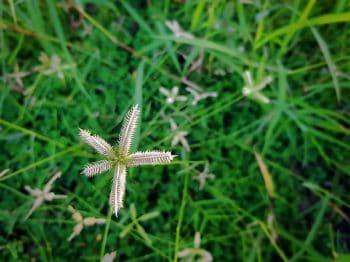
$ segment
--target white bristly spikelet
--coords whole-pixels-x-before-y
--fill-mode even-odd
[[[106,141],[101,138],[100,137],[91,135],[90,132],[82,129],[78,129],[80,130],[79,134],[81,138],[84,142],[88,144],[92,147],[99,153],[106,156],[111,152],[112,148]]]
[[[165,163],[169,163],[173,160],[174,156],[169,152],[161,151],[148,151],[144,152],[137,152],[133,154],[130,155],[128,160],[127,161],[127,165],[130,166],[151,165],[156,165]]]
[[[117,211],[124,206],[123,201],[124,203],[124,198],[126,186],[126,168],[125,166],[121,166],[119,170],[118,182],[117,186],[118,192],[118,197],[117,201],[118,205],[118,210],[115,210],[116,215],[117,213]]]
[[[102,160],[100,161],[94,162],[89,164],[84,168],[83,173],[84,174],[89,177],[91,177],[109,170],[111,169],[113,165],[111,161],[106,160]]]
[[[119,138],[119,148],[123,154],[128,154],[130,149],[132,140],[136,129],[138,117],[140,113],[140,111],[138,105],[134,105],[128,112],[124,120]]]
[[[109,204],[112,209],[112,212],[115,213],[115,191],[117,183],[117,176],[115,175],[113,176],[112,187],[109,198]]]
[[[115,173],[114,173],[112,189],[110,195],[109,201],[112,208],[113,213],[117,216],[119,209],[123,207],[123,201],[125,192],[126,178],[126,167],[122,165],[117,165],[115,169]]]

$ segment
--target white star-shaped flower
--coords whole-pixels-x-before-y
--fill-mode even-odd
[[[163,87],[160,87],[160,92],[167,97],[166,100],[166,101],[168,104],[172,104],[176,101],[186,101],[187,99],[187,97],[185,96],[178,95],[179,89],[177,86],[174,86],[171,91]]]
[[[24,85],[22,79],[30,75],[30,72],[22,71],[20,69],[18,64],[16,64],[12,73],[4,75],[4,79],[9,80],[13,80],[10,82],[14,82],[14,84],[11,83],[10,87],[12,90],[17,92],[21,94],[24,94]]]
[[[186,137],[188,134],[188,132],[187,131],[179,130],[177,125],[172,117],[169,117],[168,120],[170,124],[171,130],[173,131],[174,135],[173,139],[172,140],[171,145],[174,146],[180,143],[188,153],[190,151],[190,147],[186,138]]]
[[[72,217],[77,223],[73,229],[73,230],[72,234],[68,237],[67,241],[70,241],[75,237],[80,234],[84,227],[87,226],[92,226],[96,224],[103,224],[107,221],[105,219],[101,218],[97,218],[91,217],[83,218],[83,216],[71,206],[68,206],[69,213],[70,211],[72,215]]]
[[[137,104],[130,109],[125,118],[122,127],[119,137],[119,141],[117,145],[113,147],[100,137],[91,135],[87,130],[80,129],[80,136],[83,141],[91,146],[99,153],[107,159],[88,164],[83,171],[86,176],[91,177],[109,170],[114,169],[113,183],[110,195],[109,202],[112,208],[113,213],[117,214],[119,209],[123,207],[123,202],[125,190],[126,178],[126,171],[127,167],[146,165],[156,165],[166,163],[170,163],[174,157],[171,152],[159,151],[151,151],[131,153],[130,152],[132,142],[135,132],[140,111]]]
[[[43,190],[37,189],[38,188],[33,189],[29,186],[27,185],[25,186],[25,190],[29,192],[28,193],[36,198],[32,206],[32,207],[25,218],[25,220],[27,220],[35,210],[41,206],[44,202],[45,201],[51,201],[54,199],[62,199],[67,197],[68,196],[52,193],[54,192],[50,192],[52,185],[56,179],[57,180],[61,175],[60,171],[58,172],[53,175],[53,176],[46,185],[45,185]]]
[[[266,77],[258,84],[254,84],[252,78],[250,71],[245,71],[243,75],[244,80],[246,85],[243,87],[242,91],[243,95],[263,103],[266,104],[270,103],[270,99],[261,93],[261,90],[265,88],[272,80],[271,76]]]
[[[45,53],[41,52],[39,57],[39,61],[42,63],[40,65],[36,66],[34,70],[42,73],[46,75],[56,74],[59,79],[64,79],[64,71],[68,69],[70,69],[74,67],[74,65],[68,64],[62,64],[61,62],[61,58],[57,55],[55,54],[50,57]]]
[[[202,190],[204,187],[207,179],[214,179],[215,177],[215,175],[211,173],[209,173],[209,164],[206,163],[203,171],[198,173],[197,175],[193,177],[194,180],[198,180],[199,184],[199,190]]]

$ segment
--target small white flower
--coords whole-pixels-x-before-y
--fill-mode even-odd
[[[206,163],[203,171],[201,172],[196,172],[198,173],[197,176],[195,176],[191,179],[198,180],[199,184],[199,190],[202,190],[204,187],[207,179],[214,179],[215,177],[215,175],[211,173],[209,173],[209,165],[210,164]]]
[[[179,89],[177,86],[174,86],[170,92],[169,90],[164,88],[165,87],[160,87],[160,92],[167,97],[166,100],[166,101],[168,104],[172,104],[176,101],[186,101],[187,99],[187,97],[185,96],[178,95]]]
[[[22,79],[30,74],[30,72],[20,71],[19,65],[17,64],[16,63],[13,73],[5,75],[5,79],[13,79],[15,82],[18,88],[22,88],[24,87]]]
[[[26,216],[25,219],[26,220],[30,217],[32,213],[44,203],[44,201],[51,201],[54,199],[62,199],[67,197],[68,196],[52,193],[54,192],[50,192],[52,185],[56,179],[57,180],[61,175],[60,171],[58,172],[53,175],[53,176],[46,185],[45,185],[43,190],[37,189],[33,189],[29,186],[27,185],[26,184],[25,189],[28,193],[36,198],[32,206],[32,207]]]
[[[83,216],[71,206],[68,206],[69,213],[70,211],[72,215],[72,217],[77,223],[73,229],[73,230],[72,234],[68,237],[67,241],[70,241],[75,237],[80,234],[84,227],[87,226],[92,226],[96,224],[104,224],[106,220],[102,218],[95,218],[93,217],[83,218]]]
[[[190,147],[186,138],[186,137],[188,134],[188,132],[187,131],[179,130],[177,125],[172,117],[169,117],[168,120],[170,124],[171,130],[173,131],[174,135],[173,139],[172,140],[171,145],[174,146],[180,143],[188,153],[190,151]]]
[[[61,58],[57,55],[55,54],[50,57],[49,58],[47,54],[41,52],[39,58],[39,62],[40,60],[41,64],[35,67],[35,71],[38,71],[45,75],[47,75],[56,74],[59,79],[64,79],[64,70],[70,69],[74,67],[74,65],[66,64],[61,64]]]
[[[244,81],[245,81],[245,85],[242,90],[243,95],[260,102],[266,104],[270,103],[270,99],[264,95],[260,92],[263,89],[272,81],[272,77],[270,76],[264,78],[260,83],[256,84],[253,83],[252,77],[250,71],[245,71],[243,75]]]

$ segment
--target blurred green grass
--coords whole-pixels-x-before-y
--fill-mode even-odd
[[[5,261],[26,261],[34,258],[41,261],[98,260],[106,253],[117,250],[117,259],[124,261],[178,261],[178,251],[193,247],[194,232],[201,232],[201,248],[210,252],[216,261],[322,261],[326,260],[345,261],[350,248],[350,206],[348,177],[350,173],[349,64],[350,5],[349,1],[242,1],[97,1],[9,1],[0,4],[1,53],[0,110],[0,172],[9,169],[0,179],[1,196],[0,207],[0,258]],[[129,169],[125,205],[117,219],[109,214],[108,199],[112,174],[104,174],[90,180],[80,174],[85,164],[98,157],[78,141],[78,127],[87,128],[113,144],[117,141],[121,120],[128,109],[134,102],[142,106],[142,118],[136,145],[140,150],[161,149],[170,150],[179,157],[172,165]],[[24,189],[25,185],[41,189],[57,169],[63,175],[53,186],[54,192],[68,195],[67,199],[47,202],[23,221],[34,200]],[[270,75],[274,81],[261,91],[272,102],[267,105],[242,96],[243,72],[250,70],[256,83]],[[106,226],[84,228],[79,236],[67,243],[75,223],[67,209],[69,204],[85,216],[107,218]],[[186,131],[191,150],[187,153],[181,145],[171,146],[173,135],[163,113],[174,118],[180,129]],[[192,95],[185,90],[188,85],[198,86],[207,92],[217,92],[218,97],[205,99],[191,106]],[[186,102],[166,103],[164,95],[159,92],[161,85],[168,89],[179,85],[180,94],[189,97]],[[254,156],[255,151],[259,152],[274,184],[274,197],[269,196],[262,173]],[[207,162],[216,178],[206,182],[204,190],[200,190],[197,181],[193,179]],[[177,20],[182,28],[193,35],[192,39],[174,37],[165,22]],[[136,223],[129,211],[133,203],[139,216],[155,212],[160,215]],[[201,69],[190,72],[190,68],[200,55],[202,49],[204,53]],[[49,63],[43,63],[42,54],[46,54]]]

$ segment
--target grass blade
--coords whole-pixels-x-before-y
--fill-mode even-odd
[[[331,57],[331,55],[329,51],[329,49],[326,43],[323,39],[318,31],[313,27],[311,27],[311,30],[316,39],[326,61],[330,72],[331,74],[335,90],[338,103],[340,102],[341,98],[341,96],[339,84],[336,69],[336,67]]]

